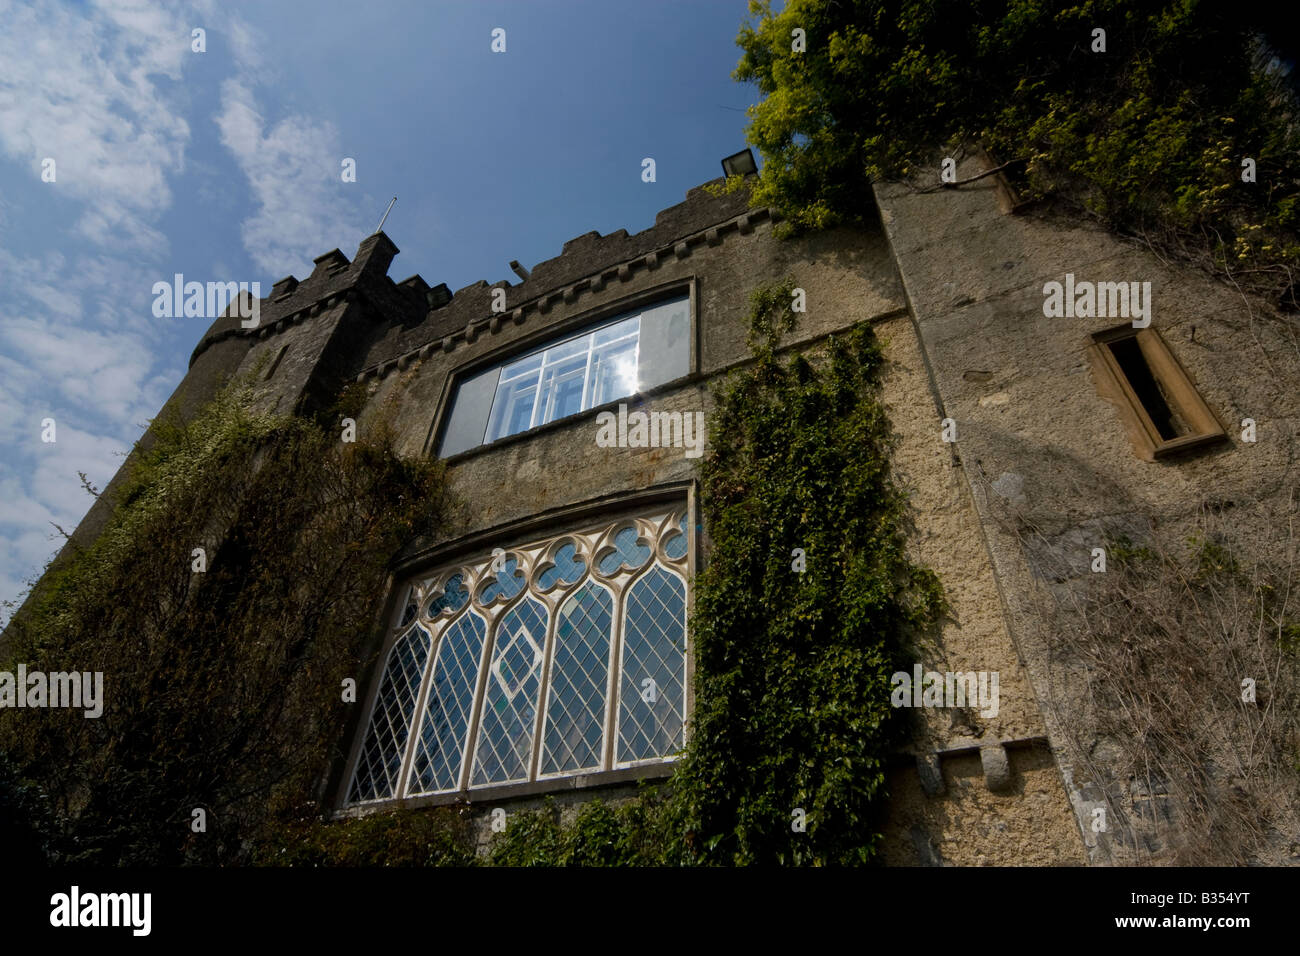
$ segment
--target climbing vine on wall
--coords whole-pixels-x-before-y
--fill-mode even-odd
[[[734,77],[757,85],[763,100],[750,109],[749,139],[765,157],[752,202],[779,207],[788,228],[813,229],[858,219],[871,208],[871,182],[907,177],[938,184],[940,158],[974,142],[988,149],[1027,198],[1053,197],[1075,217],[1090,216],[1121,233],[1148,241],[1164,253],[1195,261],[1292,309],[1300,308],[1300,139],[1294,78],[1268,44],[1292,36],[1275,7],[1218,0],[1181,4],[1158,0],[1086,0],[1065,4],[1004,0],[973,3],[924,0],[788,0],[775,13],[769,0],[752,0],[752,19],[737,35],[742,55]]]
[[[843,863],[867,861],[876,848],[876,813],[884,787],[884,760],[896,727],[889,703],[889,675],[896,670],[906,638],[936,624],[944,605],[935,575],[912,564],[905,551],[902,525],[905,501],[890,479],[891,431],[877,391],[884,362],[879,345],[865,323],[833,338],[816,364],[800,354],[784,361],[777,352],[783,334],[794,328],[793,281],[756,290],[752,301],[750,342],[756,363],[731,378],[719,393],[702,480],[702,498],[712,550],[697,585],[693,632],[698,680],[693,742],[681,778],[694,850],[702,860],[741,863]],[[791,817],[802,809],[807,832],[796,832]]]
[[[492,851],[500,863],[836,864],[868,862],[877,849],[886,755],[899,727],[889,703],[890,679],[909,640],[937,624],[945,606],[937,577],[909,561],[903,540],[904,499],[889,477],[890,427],[877,393],[884,360],[878,343],[865,323],[831,339],[817,359],[779,354],[781,338],[795,327],[792,280],[758,289],[752,297],[750,343],[755,362],[730,377],[718,391],[702,478],[701,505],[711,549],[696,586],[692,632],[696,669],[696,699],[689,747],[670,785],[670,794],[616,809],[586,806],[566,828],[553,809],[516,815]]]
[[[0,710],[0,801],[40,812],[20,846],[51,861],[105,864],[241,863],[283,847],[273,834],[287,827],[302,837],[301,817],[320,814],[316,786],[343,741],[342,680],[362,677],[374,663],[357,658],[362,636],[372,632],[392,555],[419,530],[429,528],[443,508],[443,474],[437,461],[400,459],[382,422],[364,430],[350,445],[312,420],[255,414],[248,385],[233,385],[187,420],[164,419],[154,423],[152,447],[138,452],[118,493],[118,509],[93,544],[54,567],[6,633],[9,654],[0,669],[103,672],[103,715],[92,720],[73,710]],[[332,836],[340,860],[361,856]],[[195,832],[195,809],[204,810],[204,832]]]
[[[467,814],[450,808],[380,814],[334,823],[323,822],[319,778],[344,741],[340,681],[374,666],[357,658],[358,637],[372,629],[390,557],[443,510],[443,479],[437,462],[398,459],[383,424],[370,426],[349,446],[319,422],[254,415],[248,389],[230,388],[189,421],[156,423],[157,442],[135,461],[110,524],[93,545],[53,573],[11,631],[13,658],[35,667],[105,671],[108,703],[98,722],[64,711],[1,713],[0,801],[41,816],[20,844],[55,861],[317,865],[453,865],[820,864],[869,862],[877,847],[885,761],[898,723],[889,705],[889,679],[910,636],[935,624],[944,607],[938,581],[907,559],[902,528],[904,500],[889,478],[890,427],[879,399],[881,349],[865,324],[833,337],[812,356],[781,354],[781,339],[794,328],[791,280],[755,291],[749,336],[754,361],[719,386],[701,478],[709,557],[695,584],[696,701],[690,743],[672,779],[616,806],[590,800],[564,821],[556,806],[513,814],[481,858]],[[192,833],[190,812],[200,806],[210,815],[207,834]],[[204,572],[192,571],[192,548],[210,547]]]

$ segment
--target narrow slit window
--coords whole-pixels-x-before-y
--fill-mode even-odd
[[[1176,418],[1143,355],[1135,337],[1131,337],[1112,342],[1108,346],[1144,409],[1148,414],[1161,437],[1165,440],[1172,440],[1187,432],[1185,423],[1179,428]]]
[[[274,359],[265,374],[264,380],[270,380],[275,374],[289,347],[289,343],[285,343],[278,351]]]
[[[1186,372],[1154,328],[1138,329],[1125,326],[1094,335],[1092,353],[1100,391],[1119,408],[1140,456],[1152,460],[1224,439],[1224,431]]]

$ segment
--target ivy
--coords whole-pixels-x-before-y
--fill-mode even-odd
[[[542,808],[511,813],[505,831],[494,838],[487,860],[492,866],[618,866],[661,865],[669,860],[671,848],[682,832],[674,817],[676,806],[666,787],[646,786],[636,798],[615,805],[596,798],[586,802],[573,811],[568,822],[552,798],[547,798]]]
[[[865,323],[829,340],[824,356],[782,358],[781,339],[795,327],[792,280],[756,289],[751,302],[749,340],[754,362],[720,386],[702,473],[701,504],[711,546],[706,567],[695,582],[695,611],[690,624],[697,672],[690,742],[665,795],[632,800],[616,808],[590,802],[566,825],[553,808],[514,816],[492,848],[491,862],[508,865],[627,864],[853,864],[871,861],[877,851],[887,755],[902,728],[890,704],[889,676],[903,665],[903,650],[937,623],[945,608],[939,580],[907,559],[903,529],[905,500],[889,478],[891,431],[878,394],[883,361],[879,344]],[[803,552],[804,570],[796,570],[796,548]],[[794,826],[801,810],[805,829]]]
[[[933,626],[945,609],[938,580],[908,560],[902,528],[905,500],[890,480],[891,431],[878,392],[883,360],[878,341],[864,323],[833,339],[816,363],[799,354],[785,361],[777,355],[782,335],[794,327],[792,280],[753,293],[750,342],[756,362],[724,384],[710,428],[711,453],[702,470],[702,499],[712,551],[697,584],[693,633],[698,680],[692,744],[678,783],[689,810],[689,844],[702,861],[734,863],[860,863],[873,857],[879,838],[874,823],[884,790],[884,760],[899,728],[889,704],[889,677],[901,664],[901,653],[910,638]],[[803,810],[806,833],[793,828],[795,810]],[[799,551],[806,569],[794,570]]]
[[[321,773],[337,756],[348,706],[342,700],[342,680],[371,670],[375,662],[358,657],[359,638],[373,630],[392,554],[443,514],[444,486],[440,463],[396,456],[390,431],[380,422],[350,445],[308,419],[258,415],[247,382],[230,385],[189,419],[162,418],[151,429],[152,444],[133,456],[107,526],[89,547],[68,556],[43,582],[6,632],[10,655],[0,670],[25,661],[31,670],[103,672],[104,714],[94,720],[68,709],[0,711],[0,742],[9,768],[0,775],[0,802],[48,806],[44,854],[53,862],[122,865],[226,864],[247,862],[313,802]],[[203,834],[191,829],[194,809],[204,809],[208,826]]]
[[[1178,4],[1162,0],[1081,0],[1067,5],[1020,0],[936,3],[931,0],[789,0],[775,13],[769,0],[752,0],[751,18],[736,38],[742,53],[734,78],[756,84],[764,99],[751,109],[748,137],[765,158],[751,201],[780,209],[787,231],[813,230],[858,220],[872,207],[871,182],[913,176],[937,184],[939,157],[977,143],[995,157],[1026,199],[1053,198],[1072,215],[1093,217],[1119,233],[1144,239],[1162,250],[1202,264],[1298,309],[1294,266],[1300,254],[1300,129],[1295,91],[1263,37],[1282,28],[1266,9],[1220,0]],[[794,29],[805,30],[806,51],[791,49]],[[1243,181],[1245,159],[1254,162],[1254,181]],[[1105,31],[1105,50],[1095,49],[1097,28]]]
[[[412,867],[421,866],[472,866],[476,860],[472,826],[460,813],[449,808],[438,808],[421,812],[389,811],[323,825],[315,806],[307,804],[298,819],[281,822],[256,844],[253,861],[258,864],[295,867],[356,866]]]
[[[0,762],[0,801],[48,816],[48,846],[20,832],[27,854],[104,863],[253,863],[291,866],[833,864],[869,862],[876,853],[886,757],[899,732],[888,684],[909,641],[934,625],[945,608],[937,578],[908,561],[903,532],[904,499],[889,478],[890,427],[878,395],[883,355],[868,325],[834,337],[814,354],[785,356],[781,341],[795,326],[792,279],[755,290],[750,318],[751,363],[718,386],[700,498],[711,551],[696,584],[692,631],[697,674],[691,738],[671,781],[614,804],[595,799],[563,812],[550,800],[539,810],[515,812],[480,858],[467,810],[450,808],[386,813],[325,823],[316,784],[344,737],[340,682],[374,667],[356,652],[357,636],[372,629],[391,554],[443,512],[443,479],[438,462],[398,459],[382,422],[344,446],[324,422],[255,415],[247,386],[232,386],[189,420],[156,423],[154,446],[136,456],[110,524],[96,542],[50,579],[11,629],[16,658],[50,669],[104,669],[109,706],[99,722],[55,711],[0,714],[8,760]],[[190,571],[194,542],[212,542],[207,572]],[[194,806],[210,812],[211,833],[192,835],[188,823]]]

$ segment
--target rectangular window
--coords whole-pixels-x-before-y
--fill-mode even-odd
[[[459,381],[441,444],[440,455],[446,457],[626,397],[688,374],[690,355],[689,297],[683,295],[619,316]]]
[[[1094,334],[1091,354],[1101,391],[1120,408],[1139,454],[1152,460],[1224,439],[1226,434],[1187,374],[1158,333],[1152,328],[1136,329],[1129,325]]]
[[[347,802],[356,804],[548,779],[671,760],[684,745],[686,696],[688,526],[684,507],[660,508],[461,562],[407,584],[349,784]]]

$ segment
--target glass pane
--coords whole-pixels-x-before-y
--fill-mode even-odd
[[[549,365],[576,357],[581,358],[589,351],[590,337],[589,333],[584,333],[551,346],[545,351],[545,364]]]
[[[690,362],[690,334],[689,297],[684,297],[658,304],[642,312],[639,339],[638,362],[638,389],[643,391],[688,374]]]
[[[639,542],[636,530],[631,527],[625,527],[617,533],[613,542],[614,550],[606,554],[600,561],[600,570],[607,575],[612,574],[624,564],[630,569],[640,568],[650,555],[650,549]]]
[[[412,774],[409,786],[409,793],[431,793],[457,789],[462,767],[466,733],[469,724],[486,627],[484,621],[470,612],[462,616],[449,626],[442,636],[435,659],[428,699],[420,736],[416,741]]]
[[[445,611],[455,611],[460,609],[468,599],[468,592],[464,584],[464,576],[458,573],[451,576],[447,581],[441,594],[434,595],[426,605],[426,616],[434,617]]]
[[[479,589],[479,600],[485,604],[489,603],[499,596],[504,595],[507,600],[515,596],[524,588],[526,583],[524,575],[518,568],[518,562],[514,557],[504,559],[504,569],[494,574],[490,574],[484,579],[486,583]]]
[[[356,801],[384,798],[394,796],[411,721],[430,644],[430,636],[422,627],[416,626],[399,638],[390,653],[353,780],[349,800]]]
[[[535,724],[540,672],[546,629],[546,610],[538,601],[528,598],[508,611],[499,624],[484,697],[475,762],[471,786],[522,780],[528,777]]]
[[[535,376],[542,364],[542,353],[539,352],[510,363],[502,367],[500,379],[504,383],[530,374]]]
[[[577,557],[574,544],[565,544],[557,550],[553,564],[543,569],[538,577],[538,585],[543,589],[549,589],[558,581],[572,583],[578,580],[585,569],[585,561]]]
[[[634,394],[637,390],[637,339],[627,338],[602,347],[593,356],[592,378],[593,382],[592,397],[588,407],[593,407]]]
[[[612,597],[604,588],[588,583],[572,595],[562,606],[556,626],[556,644],[548,698],[547,725],[541,769],[542,774],[593,769],[598,769],[602,761],[604,708],[613,607]]]
[[[540,425],[581,411],[587,363],[585,350],[580,356],[567,359],[560,363],[548,365],[542,373],[541,410],[534,424]]]
[[[627,597],[616,760],[626,762],[670,755],[683,747],[683,717],[685,669],[685,585],[679,577],[656,565],[634,584]]]
[[[530,427],[534,403],[537,392],[535,376],[527,376],[499,387],[491,413],[486,441],[491,441],[526,430]]]
[[[598,346],[628,336],[635,336],[638,331],[641,317],[637,315],[598,329],[594,332],[593,345]]]
[[[500,377],[500,368],[493,367],[464,381],[458,385],[452,409],[444,433],[439,455],[446,457],[477,447],[483,444]]]
[[[668,558],[676,560],[685,556],[687,552],[688,540],[686,529],[687,516],[683,515],[676,527],[680,533],[669,531],[670,536],[664,546],[664,552]]]

